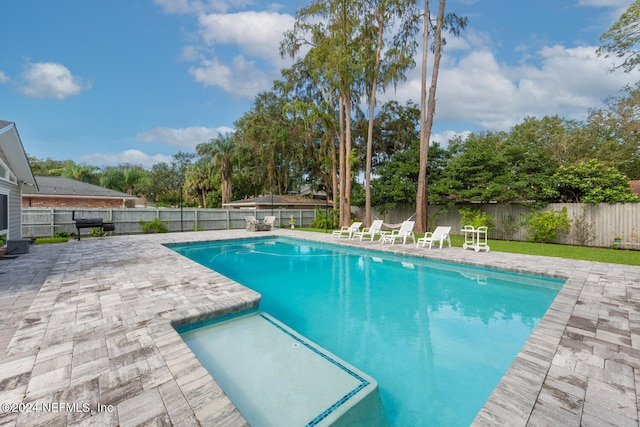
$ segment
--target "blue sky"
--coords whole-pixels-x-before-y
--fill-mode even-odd
[[[170,159],[178,151],[193,151],[196,145],[233,128],[233,123],[252,107],[255,94],[268,90],[288,62],[279,57],[278,47],[283,31],[293,24],[295,11],[309,2],[296,0],[279,3],[245,0],[22,0],[3,3],[2,48],[0,56],[0,119],[15,121],[27,153],[40,159],[73,160],[79,163],[101,166],[129,163],[147,166]],[[567,118],[584,119],[589,109],[599,107],[604,96],[618,95],[622,86],[639,81],[638,73],[608,72],[612,61],[595,56],[598,39],[630,4],[632,0],[448,0],[447,10],[469,18],[469,26],[460,38],[448,40],[440,72],[434,139],[444,141],[452,135],[477,130],[507,130],[527,116],[559,115]],[[408,99],[418,102],[420,66],[408,73],[406,82],[380,96],[382,102],[392,99],[405,103]]]

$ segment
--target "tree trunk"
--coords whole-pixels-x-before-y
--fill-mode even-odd
[[[339,101],[339,146],[338,150],[339,158],[339,174],[338,178],[339,182],[339,195],[338,193],[339,201],[339,222],[340,226],[345,225],[345,207],[344,203],[345,189],[345,176],[346,172],[345,163],[345,155],[344,112],[344,103],[343,96],[340,94]]]
[[[378,28],[378,36],[376,52],[375,65],[372,82],[369,110],[369,116],[367,142],[365,176],[365,226],[370,227],[372,221],[371,214],[371,191],[370,184],[373,142],[373,130],[376,99],[377,86],[383,38],[383,27],[382,23],[379,23]]]
[[[350,198],[352,185],[351,180],[352,176],[351,171],[351,113],[350,96],[345,96],[345,126],[346,130],[345,135],[345,188],[344,195],[340,199],[344,201],[345,221],[343,225],[349,226],[351,223],[351,211]]]
[[[446,5],[446,0],[440,0],[437,20],[434,37],[435,47],[431,81],[429,91],[428,102],[426,98],[426,85],[429,24],[429,0],[425,0],[425,8],[423,42],[422,86],[421,97],[421,118],[420,141],[420,155],[418,183],[418,188],[416,198],[416,226],[417,232],[422,233],[427,232],[427,206],[428,202],[427,197],[427,168],[429,148],[429,143],[434,117],[436,102],[436,93],[438,74],[442,48],[442,31],[444,24],[444,13]]]

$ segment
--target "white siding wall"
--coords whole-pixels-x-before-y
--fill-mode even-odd
[[[4,194],[8,194],[9,213],[8,222],[8,232],[7,239],[16,239],[21,237],[21,194],[18,186],[4,180],[0,180],[0,193]]]
[[[9,207],[8,235],[7,236],[8,239],[16,239],[21,238],[21,224],[22,220],[21,215],[21,189],[18,185],[3,179],[0,179],[0,192],[9,195],[8,201]],[[5,165],[8,165],[8,160],[0,148],[0,158]]]

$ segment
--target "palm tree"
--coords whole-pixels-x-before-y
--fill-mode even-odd
[[[214,189],[214,185],[212,177],[213,173],[211,169],[211,163],[205,159],[201,159],[198,161],[190,165],[187,169],[184,185],[189,189],[197,194],[199,202],[203,208],[207,208],[207,194]]]
[[[127,194],[132,195],[134,194],[134,189],[138,186],[145,176],[144,170],[141,167],[136,166],[125,169],[123,173],[124,185],[125,185]]]
[[[232,193],[232,181],[233,167],[235,159],[235,150],[236,146],[233,134],[226,134],[218,136],[215,140],[214,138],[207,143],[198,145],[196,148],[197,153],[203,157],[203,161],[211,163],[214,171],[220,172],[222,204],[227,203],[231,201]]]

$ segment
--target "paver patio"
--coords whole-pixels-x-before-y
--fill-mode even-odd
[[[242,230],[93,238],[58,245],[32,246],[30,253],[13,260],[0,260],[0,405],[0,426],[103,425],[107,426],[168,425],[242,426],[247,423],[171,326],[258,306],[260,295],[162,246],[171,243],[265,236],[276,234],[505,269],[564,277],[569,279],[477,417],[474,425],[594,425],[638,426],[640,385],[640,267],[635,267],[501,253],[477,253],[459,248],[415,249],[415,245],[391,245],[332,238],[328,235],[281,230],[267,233],[252,233]]]

